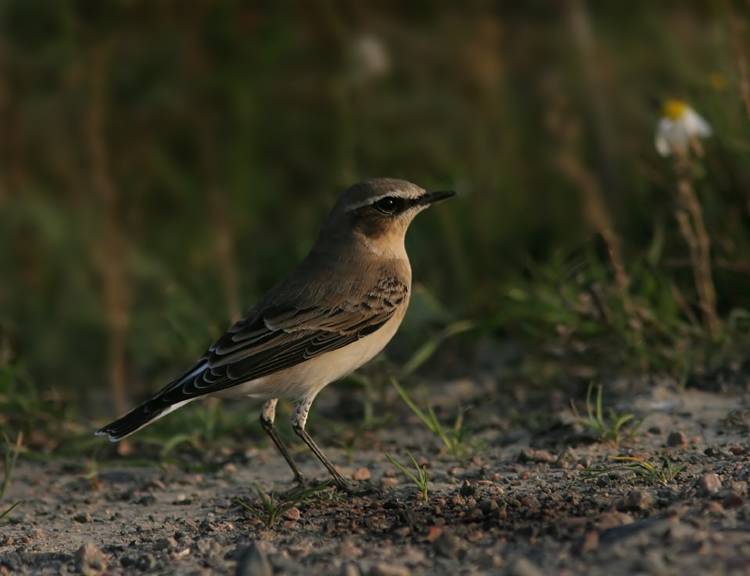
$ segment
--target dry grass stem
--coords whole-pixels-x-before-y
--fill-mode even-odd
[[[108,348],[110,382],[112,386],[115,408],[118,413],[124,412],[127,406],[125,387],[126,377],[125,353],[126,349],[126,339],[129,323],[129,303],[130,299],[129,280],[124,260],[125,236],[121,229],[118,190],[111,170],[110,153],[106,135],[106,124],[108,112],[108,98],[107,89],[110,81],[108,72],[111,68],[111,44],[98,46],[93,52],[89,69],[90,101],[87,112],[85,129],[91,165],[91,184],[94,194],[99,198],[103,215],[103,239],[93,245],[94,256],[102,283],[104,306],[109,333]]]
[[[676,168],[678,179],[676,217],[680,231],[689,249],[694,281],[705,326],[708,331],[712,336],[716,336],[720,331],[721,323],[716,310],[716,295],[712,272],[710,249],[711,245],[709,235],[706,228],[701,206],[692,184],[689,174],[689,159],[683,155],[676,158]]]

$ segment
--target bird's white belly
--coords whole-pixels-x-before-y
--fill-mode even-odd
[[[250,396],[263,399],[276,398],[301,399],[316,394],[326,385],[351,373],[377,355],[393,337],[403,318],[403,311],[392,318],[376,332],[344,347],[267,376],[238,385],[226,391],[227,396]]]

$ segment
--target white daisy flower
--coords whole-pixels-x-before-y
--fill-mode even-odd
[[[663,104],[662,115],[658,123],[655,136],[655,146],[658,153],[663,156],[668,156],[673,154],[686,155],[690,151],[691,147],[700,150],[699,140],[712,136],[712,129],[706,120],[684,101],[676,99],[669,99]]]

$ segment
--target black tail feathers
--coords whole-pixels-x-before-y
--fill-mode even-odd
[[[192,369],[180,378],[171,382],[154,396],[118,419],[95,432],[97,436],[108,436],[110,441],[117,442],[163,416],[194,400],[197,396],[180,397],[180,394],[172,394],[177,388],[178,392],[180,384],[191,378],[195,377],[205,369],[206,364],[205,359],[201,359]]]
[[[152,422],[171,410],[156,409],[151,401],[148,401],[135,408],[125,415],[100,429],[96,433],[97,436],[108,436],[110,441],[116,442],[126,437]]]

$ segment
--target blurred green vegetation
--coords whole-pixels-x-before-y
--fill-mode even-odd
[[[304,255],[339,189],[372,175],[406,178],[426,187],[457,188],[462,198],[420,217],[407,240],[419,288],[401,342],[411,352],[425,335],[439,334],[455,321],[475,321],[481,333],[527,344],[523,371],[534,380],[554,379],[572,363],[587,380],[606,370],[673,374],[678,377],[736,360],[747,335],[750,262],[750,101],[742,101],[750,37],[747,3],[724,1],[596,3],[591,1],[350,3],[323,0],[301,3],[153,0],[85,1],[0,0],[0,365],[0,411],[15,415],[63,397],[103,418],[113,412],[111,384],[124,392],[121,403],[139,399],[188,366],[223,329]],[[715,128],[691,174],[710,236],[721,332],[709,335],[703,327],[688,251],[674,221],[676,174],[671,161],[657,156],[652,142],[659,111],[652,102],[675,96],[688,100]],[[611,263],[612,238],[618,243],[629,285],[619,287]],[[589,240],[604,228],[611,234],[601,251]],[[17,390],[27,379],[34,383],[35,404]],[[598,200],[604,205],[605,223],[589,214]]]

